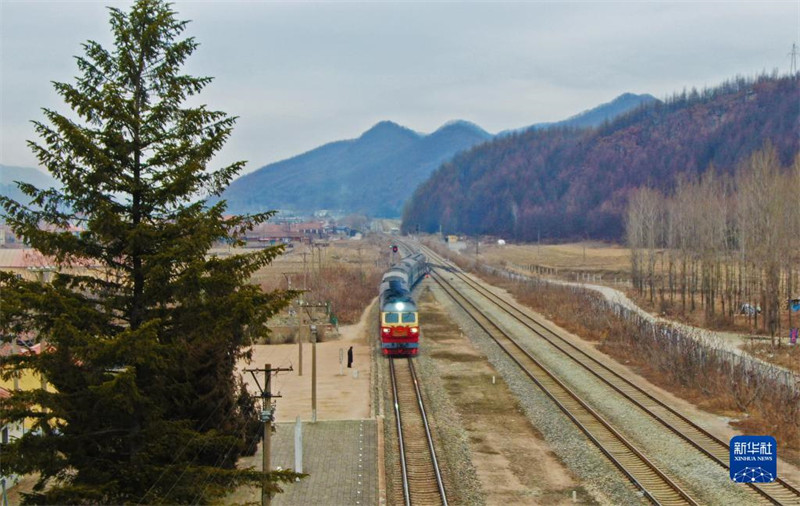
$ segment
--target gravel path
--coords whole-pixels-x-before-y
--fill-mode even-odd
[[[435,361],[426,354],[422,354],[415,360],[423,388],[423,394],[426,404],[426,409],[437,449],[437,458],[442,469],[443,480],[449,503],[461,505],[480,505],[487,504],[473,464],[467,436],[457,412],[440,380],[443,371],[438,369]]]

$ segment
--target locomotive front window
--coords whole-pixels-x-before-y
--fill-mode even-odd
[[[384,313],[384,322],[387,323],[398,323],[399,321],[400,315],[399,313],[387,312],[388,313]]]
[[[415,323],[416,321],[416,314],[412,312],[406,312],[402,313],[402,322],[405,323]]]

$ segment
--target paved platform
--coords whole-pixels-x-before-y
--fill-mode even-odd
[[[311,476],[292,484],[282,485],[284,492],[275,496],[271,501],[274,506],[328,505],[334,506],[375,505],[379,503],[378,474],[377,422],[373,419],[356,420],[319,421],[315,423],[303,422],[303,471]],[[294,423],[278,423],[272,437],[272,468],[294,469]],[[260,469],[262,456],[260,447],[257,454],[247,459],[248,464]],[[237,499],[260,502],[259,490],[252,490],[251,497]]]

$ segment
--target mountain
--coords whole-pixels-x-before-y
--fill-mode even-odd
[[[540,123],[517,129],[503,131],[499,133],[497,137],[522,133],[529,130],[538,130],[556,127],[564,127],[583,128],[598,127],[612,120],[641,106],[658,102],[656,98],[648,94],[642,94],[624,93],[610,102],[605,103],[561,121]]]
[[[272,209],[288,210],[300,213],[326,209],[349,213],[361,213],[377,217],[399,217],[405,203],[416,187],[430,176],[435,169],[458,153],[490,140],[493,136],[473,123],[459,120],[447,123],[431,134],[423,135],[389,121],[380,122],[356,139],[333,142],[292,158],[265,166],[232,182],[222,196],[228,203],[228,210],[233,213],[256,212]],[[636,95],[627,93],[609,102],[560,122],[535,124],[515,132],[568,126],[578,128],[600,125],[619,115],[656,100],[651,95]]]
[[[428,135],[420,134],[390,121],[384,121],[377,124],[356,139],[333,142],[292,158],[265,166],[232,182],[220,198],[228,201],[228,210],[233,213],[254,212],[276,209],[305,212],[323,209],[337,210],[346,213],[361,213],[379,217],[400,217],[404,203],[419,183],[427,179],[436,168],[455,154],[490,139],[491,135],[476,125],[463,121],[450,122]]]
[[[17,181],[31,184],[41,189],[56,186],[56,180],[46,173],[34,168],[0,165],[0,195],[8,197],[18,202],[25,204],[29,203],[29,198],[20,191],[15,183]]]
[[[665,102],[651,102],[595,129],[549,128],[501,137],[459,155],[441,167],[415,191],[404,211],[402,230],[492,235],[523,241],[534,241],[539,235],[546,240],[588,238],[620,240],[624,234],[623,222],[628,192],[644,185],[669,193],[681,175],[692,177],[700,175],[713,165],[718,173],[731,174],[756,151],[768,144],[774,146],[784,167],[790,165],[798,154],[800,139],[798,77],[760,77],[752,79],[736,78],[716,88],[677,94]]]

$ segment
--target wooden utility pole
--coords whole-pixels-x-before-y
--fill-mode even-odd
[[[302,333],[298,327],[297,337],[298,343],[298,376],[302,376],[303,349],[302,344]]]
[[[261,420],[264,424],[264,450],[261,454],[261,471],[266,476],[272,469],[271,465],[272,449],[272,421],[275,420],[275,416],[272,412],[272,405],[269,401],[269,396],[271,396],[269,375],[270,375],[269,363],[266,366],[265,373],[267,384],[267,397],[264,398],[264,406],[261,412]],[[267,488],[266,484],[261,484],[261,506],[269,506],[272,501],[272,495]]]
[[[312,422],[316,422],[317,418],[317,412],[316,385],[317,381],[316,376],[317,376],[316,357],[316,338],[312,343]]]
[[[306,261],[307,251],[303,251],[303,291],[305,292],[307,289],[307,266]]]
[[[272,402],[272,397],[281,397],[281,395],[273,395],[271,392],[271,378],[272,374],[284,371],[292,371],[292,367],[286,368],[280,368],[272,369],[270,364],[266,364],[264,369],[245,369],[246,372],[250,372],[254,379],[261,393],[262,405],[261,420],[264,425],[263,438],[262,472],[266,475],[271,471],[270,467],[271,455],[271,431],[274,418],[275,407]],[[270,506],[271,500],[271,495],[268,489],[266,481],[262,485],[262,506]],[[264,372],[264,379],[265,383],[263,389],[256,375],[257,372]]]
[[[316,366],[316,353],[317,331],[316,325],[311,325],[310,330],[311,330],[312,350],[312,423],[315,423],[317,419],[316,384],[317,369]]]

